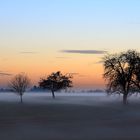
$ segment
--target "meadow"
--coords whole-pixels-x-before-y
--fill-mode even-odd
[[[19,101],[19,97],[15,94],[11,93],[0,93],[0,138],[3,140],[48,140],[87,140],[85,139],[94,140],[100,140],[105,139],[110,140],[114,139],[118,140],[131,140],[140,139],[140,133],[139,135],[140,125],[140,98],[134,96],[128,99],[130,104],[125,107],[122,103],[122,98],[117,95],[113,96],[108,96],[104,93],[57,93],[55,99],[52,99],[51,94],[47,93],[25,93],[22,105]]]

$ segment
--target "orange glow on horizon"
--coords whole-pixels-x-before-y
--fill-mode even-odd
[[[105,86],[104,81],[102,76],[103,72],[103,68],[102,64],[95,64],[91,62],[91,65],[87,63],[86,62],[90,61],[87,58],[82,60],[78,58],[78,59],[74,61],[72,58],[72,60],[58,61],[53,60],[54,62],[55,63],[50,63],[46,62],[46,63],[40,60],[35,59],[35,61],[31,60],[33,59],[27,60],[18,60],[13,63],[9,64],[10,67],[7,68],[10,73],[14,75],[11,76],[1,76],[0,78],[0,82],[1,86],[5,85],[6,86],[10,79],[16,74],[23,72],[24,72],[28,75],[32,82],[32,85],[38,85],[40,78],[45,77],[53,72],[60,71],[64,74],[69,73],[75,73],[72,80],[73,82],[74,88],[91,88],[89,89],[96,88],[101,88]],[[41,61],[43,63],[38,63]]]

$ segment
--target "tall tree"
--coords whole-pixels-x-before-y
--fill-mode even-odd
[[[54,92],[62,89],[66,89],[70,87],[72,87],[72,80],[71,82],[72,75],[68,74],[64,75],[59,71],[57,72],[55,72],[50,75],[46,78],[42,78],[39,83],[39,85],[41,88],[51,90],[52,94],[52,97],[55,98],[55,96]]]
[[[127,52],[123,52],[119,54],[112,55],[108,55],[104,57],[104,77],[107,81],[107,89],[108,93],[119,93],[123,94],[123,103],[126,104],[127,102],[127,98],[129,93],[130,95],[130,91],[135,91],[138,86],[138,82],[140,82],[138,78],[138,72],[140,68],[140,54],[137,52],[133,50],[128,50]]]
[[[9,87],[12,88],[10,89],[20,96],[20,98],[21,104],[23,101],[22,96],[23,96],[26,90],[29,86],[30,85],[30,81],[27,75],[26,75],[22,73],[17,75],[10,81]]]

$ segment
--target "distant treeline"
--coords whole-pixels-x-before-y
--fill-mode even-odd
[[[85,90],[81,89],[77,89],[73,90],[75,89],[69,89],[71,90],[61,91],[61,90],[57,92],[73,93],[101,93],[105,92],[105,90],[97,89],[87,89]],[[28,92],[50,92],[50,90],[44,89],[41,88],[37,86],[33,86],[32,88],[28,89],[27,93]],[[0,93],[7,92],[15,92],[11,89],[5,88],[0,88]]]

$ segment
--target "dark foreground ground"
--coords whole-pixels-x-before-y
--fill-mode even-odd
[[[127,106],[123,106],[119,100],[114,100],[114,98],[112,102],[105,100],[100,99],[108,97],[57,97],[55,101],[48,97],[35,97],[39,100],[44,102],[42,103],[30,103],[24,97],[25,103],[21,104],[17,102],[4,101],[0,101],[0,140],[136,140],[134,139],[140,140],[140,106],[139,102],[132,102]]]

